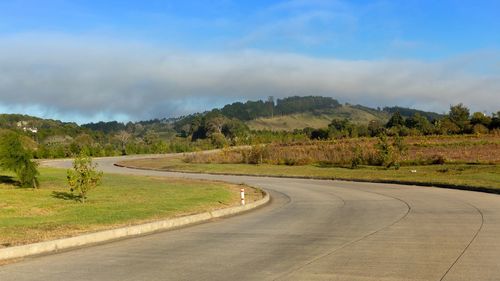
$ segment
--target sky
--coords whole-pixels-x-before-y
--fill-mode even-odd
[[[392,1],[295,0],[273,1],[190,0],[178,1],[9,0],[0,2],[0,112],[26,114],[81,123],[115,120],[123,122],[177,116],[207,110],[237,101],[264,99],[273,95],[275,99],[296,95],[318,95],[335,97],[338,101],[377,107],[400,105],[442,113],[448,111],[450,105],[462,102],[472,110],[490,113],[500,109],[500,1],[418,0]]]

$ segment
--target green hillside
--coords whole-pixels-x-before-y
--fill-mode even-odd
[[[316,128],[322,128],[327,127],[333,119],[349,119],[352,123],[361,124],[368,124],[370,121],[375,120],[385,123],[389,120],[390,114],[384,111],[380,111],[373,109],[365,108],[361,106],[343,105],[334,109],[286,115],[281,115],[272,117],[263,117],[248,121],[246,124],[253,130],[291,131],[295,129],[302,129],[307,127]]]

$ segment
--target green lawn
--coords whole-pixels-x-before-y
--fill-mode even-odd
[[[11,174],[0,172],[0,247],[15,245],[64,237],[86,232],[145,222],[163,218],[175,217],[239,204],[239,186],[224,183],[181,179],[172,179],[104,174],[103,184],[89,193],[88,200],[85,204],[75,201],[69,192],[65,177],[65,170],[49,168],[41,168],[41,189],[36,190],[19,188],[12,183],[10,178]],[[247,189],[248,200],[252,201],[260,196],[259,191]]]
[[[457,164],[418,166],[406,166],[402,167],[398,170],[391,169],[387,170],[380,167],[368,166],[364,166],[357,169],[315,165],[296,166],[276,165],[226,164],[198,164],[184,163],[180,157],[167,157],[167,158],[124,161],[120,163],[126,166],[178,171],[213,173],[221,173],[242,174],[276,176],[288,176],[334,179],[373,181],[389,182],[392,181],[404,183],[417,183],[433,185],[440,185],[461,186],[475,188],[500,189],[500,165],[479,165]],[[411,171],[416,169],[416,173]]]

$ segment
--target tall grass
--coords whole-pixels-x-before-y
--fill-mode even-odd
[[[329,141],[310,141],[290,143],[277,143],[265,145],[258,145],[248,148],[228,149],[215,153],[202,153],[187,155],[183,161],[190,163],[232,163],[290,165],[305,165],[312,164],[346,166],[357,165],[380,165],[383,161],[377,146],[378,138],[352,138]],[[500,160],[500,135],[484,135],[480,136],[468,135],[466,136],[435,136],[405,137],[402,141],[405,146],[405,151],[397,156],[400,165],[413,165],[457,163],[498,164]],[[396,138],[389,138],[389,142],[394,143]]]

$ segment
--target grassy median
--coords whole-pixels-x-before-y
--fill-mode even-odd
[[[275,176],[288,176],[333,179],[358,180],[380,182],[395,182],[416,184],[453,186],[462,187],[470,187],[470,189],[500,189],[500,165],[462,164],[429,165],[409,166],[403,166],[398,170],[372,166],[364,166],[354,169],[315,164],[298,166],[259,164],[261,165],[245,164],[207,164],[185,163],[182,156],[170,156],[165,158],[151,159],[143,159],[123,161],[119,164],[131,167],[147,168],[163,170],[193,172],[224,174],[224,173]]]
[[[18,187],[12,174],[0,171],[0,248],[5,247],[71,236],[88,232],[135,224],[201,212],[239,204],[239,190],[241,186],[217,182],[194,180],[117,175],[113,174],[104,174],[103,184],[91,192],[86,203],[81,203],[76,200],[67,187],[65,169],[41,168],[41,189],[27,189]],[[247,189],[247,201],[254,201],[262,195],[257,190]]]

